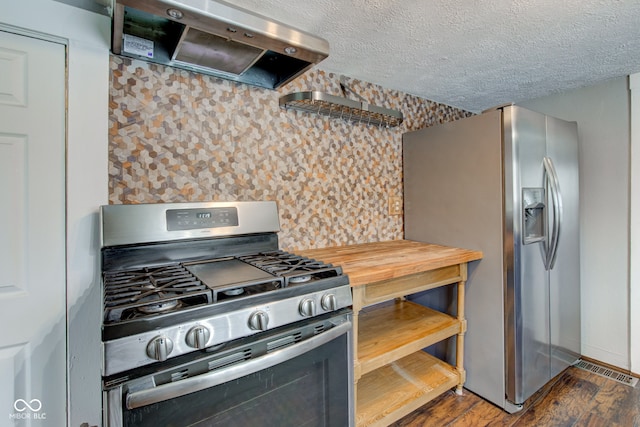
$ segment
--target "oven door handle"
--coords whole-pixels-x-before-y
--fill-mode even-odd
[[[346,321],[327,331],[301,342],[240,364],[182,380],[177,382],[164,384],[150,388],[128,393],[125,400],[127,409],[135,409],[213,387],[268,368],[301,355],[317,348],[350,331],[352,327],[351,321]]]

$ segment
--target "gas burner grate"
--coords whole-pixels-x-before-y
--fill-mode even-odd
[[[180,264],[175,263],[170,265],[149,267],[123,271],[105,272],[103,276],[104,286],[104,309],[105,323],[111,323],[175,311],[181,308],[210,303],[212,299],[211,290]]]
[[[312,259],[282,251],[274,251],[272,252],[263,252],[255,254],[240,256],[239,259],[267,272],[285,279],[285,286],[304,283],[315,280],[339,276],[342,274],[341,268]]]

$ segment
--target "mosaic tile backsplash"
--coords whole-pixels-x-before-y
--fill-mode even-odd
[[[274,200],[278,205],[281,227],[279,238],[282,250],[294,250],[399,239],[403,237],[403,216],[388,214],[388,197],[402,197],[402,133],[471,115],[471,113],[357,80],[347,79],[347,85],[371,104],[402,111],[405,121],[396,128],[383,128],[279,108],[279,97],[292,92],[313,90],[341,96],[340,76],[313,69],[276,91],[259,88],[145,62],[111,56],[109,166],[109,195],[111,204],[216,201]]]

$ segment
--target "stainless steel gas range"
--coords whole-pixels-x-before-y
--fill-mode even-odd
[[[348,426],[354,424],[351,318],[351,293],[348,278],[339,267],[279,250],[277,234],[279,227],[277,208],[274,202],[211,203],[111,205],[101,207],[101,242],[103,290],[103,385],[105,426],[205,425],[210,426]]]

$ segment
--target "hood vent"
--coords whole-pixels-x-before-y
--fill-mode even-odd
[[[370,105],[364,101],[356,101],[316,91],[310,92],[297,92],[286,95],[280,98],[279,103],[282,108],[304,111],[342,119],[353,122],[369,124],[384,127],[394,127],[399,125],[403,122],[403,117],[402,113],[398,111]]]
[[[329,46],[327,41],[286,25],[220,1],[208,0],[114,0],[112,43],[112,53],[215,76],[238,82],[271,89],[275,89],[287,83],[327,57],[329,52]]]

